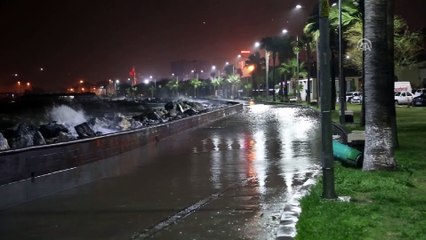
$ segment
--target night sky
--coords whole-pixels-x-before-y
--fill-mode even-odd
[[[0,27],[2,33],[0,39],[0,90],[4,90],[19,81],[31,81],[33,86],[46,89],[67,88],[81,79],[92,82],[96,82],[108,79],[127,78],[130,67],[135,66],[138,73],[159,77],[168,77],[171,73],[169,62],[182,59],[189,60],[204,60],[220,67],[227,61],[232,62],[240,51],[244,49],[251,50],[253,43],[263,37],[277,35],[286,27],[293,36],[301,32],[303,25],[317,0],[180,0],[173,1],[151,0],[59,0],[2,0],[0,4]],[[408,1],[396,0],[396,13],[407,19],[410,27],[419,29],[426,27],[425,0],[412,0]],[[305,7],[299,11],[295,11],[294,6],[299,3]],[[18,77],[11,76],[18,72]],[[39,71],[42,66],[45,71]]]

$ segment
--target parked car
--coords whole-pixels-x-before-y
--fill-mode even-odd
[[[347,92],[346,95],[346,102],[353,103],[361,103],[362,99],[362,95],[361,92],[355,91],[353,92]]]
[[[410,104],[412,101],[414,97],[414,95],[410,92],[403,91],[401,92],[396,92],[394,98],[396,104]]]
[[[420,88],[422,89],[418,89],[414,91],[414,97],[421,96],[419,95],[426,94],[426,88]]]
[[[413,98],[412,103],[413,106],[426,106],[426,93],[422,93],[422,94],[418,96]]]

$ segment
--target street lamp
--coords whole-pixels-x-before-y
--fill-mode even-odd
[[[176,87],[177,96],[179,96],[179,78],[180,77],[176,76]],[[173,74],[172,72],[172,78],[174,78],[175,76],[174,72]]]
[[[83,80],[79,80],[80,85],[79,90],[79,91],[81,94],[84,90],[83,85],[84,81]]]
[[[346,89],[346,82],[344,78],[343,59],[343,49],[342,40],[343,36],[342,35],[342,1],[338,0],[339,21],[338,33],[339,39],[339,88],[340,86],[339,92],[340,112],[340,123],[343,124],[345,123],[345,119],[346,99],[345,95]]]
[[[320,90],[321,92],[321,100],[320,104],[321,114],[321,130],[322,144],[321,148],[322,152],[323,186],[323,192],[322,197],[328,199],[336,198],[334,182],[334,165],[332,143],[331,105],[331,99],[330,64],[329,60],[330,58],[329,19],[329,9],[328,0],[319,0],[319,29],[320,29],[318,58],[320,69],[319,75],[321,86]]]
[[[268,76],[269,78],[269,61],[270,53],[266,48],[264,49],[265,53],[265,67],[266,77],[265,81],[266,93],[265,92],[266,99],[268,99],[269,93]],[[260,47],[260,43],[259,42],[255,42],[255,47],[258,48]]]

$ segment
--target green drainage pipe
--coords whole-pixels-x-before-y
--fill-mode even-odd
[[[333,140],[333,155],[343,163],[351,166],[362,167],[363,157],[363,153],[358,150],[354,148],[350,147],[335,140]]]

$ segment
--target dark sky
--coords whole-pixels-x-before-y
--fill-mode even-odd
[[[290,33],[300,32],[307,17],[317,0],[177,0],[173,1],[155,0],[43,0],[2,0],[0,4],[0,75],[1,85],[15,84],[17,80],[30,81],[36,86],[53,89],[60,87],[66,87],[76,83],[80,79],[95,82],[112,78],[126,78],[131,67],[135,66],[137,71],[142,74],[167,77],[171,73],[170,61],[183,59],[190,60],[205,60],[218,66],[228,61],[232,62],[241,49],[250,49],[255,41],[263,37],[277,35],[284,28],[289,29]],[[396,0],[396,13],[404,16],[412,27],[418,28],[425,27],[426,19],[423,11],[426,7],[426,0],[412,0],[408,1]],[[294,7],[299,2],[305,8],[298,12],[294,12]],[[20,73],[17,78],[12,77],[12,73]],[[40,67],[45,68],[43,72],[39,71]]]

